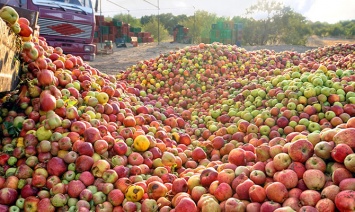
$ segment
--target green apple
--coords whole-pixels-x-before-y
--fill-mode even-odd
[[[325,113],[325,118],[329,121],[336,116],[335,112],[330,110]]]
[[[9,6],[3,6],[0,11],[0,18],[1,18],[10,25],[12,25],[16,23],[18,21],[19,17],[18,13],[17,12],[13,7]]]
[[[307,128],[310,132],[314,132],[322,130],[321,129],[321,127],[318,123],[310,121],[310,122]]]
[[[293,79],[298,78],[302,77],[300,76],[302,75],[298,72],[293,72],[291,75],[291,76]]]
[[[287,104],[287,108],[290,110],[295,110],[296,108],[296,104],[294,102],[290,102]]]
[[[42,126],[38,128],[36,132],[36,136],[39,141],[45,140],[49,140],[50,139],[52,135],[52,131],[50,130],[45,129],[45,128],[46,127]]]
[[[11,207],[10,205],[9,212],[20,212],[20,208],[18,206],[14,205],[12,205]]]
[[[209,113],[211,113],[211,117],[214,119],[215,119],[220,116],[221,112],[221,110],[219,109],[215,109],[217,110],[213,110]]]
[[[23,209],[24,207],[24,205],[25,199],[21,197],[16,200],[16,205],[19,209]]]
[[[277,99],[280,103],[285,97],[285,94],[283,93],[278,93],[277,95]]]
[[[318,103],[312,105],[316,108],[317,112],[320,112],[322,109],[322,105]]]
[[[301,125],[303,125],[307,127],[309,126],[310,121],[308,119],[304,118],[300,119],[298,123]]]
[[[212,133],[218,130],[218,129],[217,125],[213,124],[211,124],[208,128]]]
[[[315,86],[323,86],[323,80],[319,77],[314,77],[312,80],[312,84]]]
[[[295,128],[296,125],[297,127],[297,122],[292,120],[292,121],[289,122],[289,126],[292,126],[290,127]]]
[[[332,86],[334,89],[338,90],[339,89],[343,89],[343,84],[342,86],[341,82],[334,82]]]
[[[235,124],[231,124],[231,125],[227,127],[227,133],[232,135],[237,132],[238,132],[238,126]]]
[[[266,96],[266,92],[265,91],[260,89],[258,92],[258,96],[262,98],[263,100]]]
[[[252,102],[255,100],[255,97],[251,95],[250,95],[246,97],[246,100]]]
[[[241,118],[249,122],[254,118],[252,114],[247,112],[246,114],[245,112],[244,116],[243,114]]]
[[[300,104],[299,103],[296,107],[296,109],[298,112],[302,112],[304,109],[304,105]]]
[[[323,103],[327,101],[327,96],[324,94],[322,93],[318,95],[317,98],[319,102]]]
[[[13,121],[13,126],[21,129],[22,128],[22,124],[25,119],[25,117],[23,116],[16,116]]]
[[[265,136],[269,135],[270,131],[271,131],[270,127],[266,125],[263,125],[259,127],[259,131],[261,135],[267,135]]]
[[[17,21],[15,24],[11,25],[11,27],[12,31],[16,34],[20,33],[21,29],[20,25]]]
[[[316,90],[313,88],[306,88],[303,93],[305,94],[303,95],[307,98],[313,97],[316,96]]]
[[[79,92],[81,87],[80,85],[80,82],[76,80],[72,82],[75,89],[76,88]]]

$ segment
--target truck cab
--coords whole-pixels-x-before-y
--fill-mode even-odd
[[[95,15],[91,0],[28,0],[12,1],[5,0],[8,5],[20,7],[35,11],[38,11],[38,19],[37,24],[39,27],[39,34],[44,37],[49,45],[55,47],[62,47],[64,54],[72,54],[76,56],[80,56],[87,61],[93,61],[95,58],[96,46],[93,44],[93,40],[95,28]],[[0,0],[2,3],[4,0]]]

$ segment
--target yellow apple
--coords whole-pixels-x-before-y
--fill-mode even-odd
[[[108,102],[109,98],[108,94],[104,92],[99,92],[96,97],[98,100],[100,104],[106,104]]]
[[[45,129],[44,126],[41,126],[41,127],[37,129],[36,134],[37,139],[40,141],[44,140],[48,140],[50,139],[52,135],[52,131],[50,130]]]

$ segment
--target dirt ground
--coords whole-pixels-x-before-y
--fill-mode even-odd
[[[101,71],[108,74],[116,74],[125,70],[129,67],[135,64],[140,61],[146,60],[158,57],[160,54],[178,50],[178,49],[183,48],[191,44],[185,44],[165,42],[161,42],[159,43],[156,42],[152,43],[140,43],[137,47],[133,47],[133,45],[128,43],[126,48],[121,47],[117,48],[113,43],[113,49],[107,52],[103,51],[106,44],[97,44],[98,52],[94,61],[87,62],[92,66],[96,68]],[[324,46],[329,45],[333,45],[337,43],[355,43],[355,40],[350,40],[330,38],[320,38],[313,36],[308,39],[308,42],[306,46],[279,45],[275,46],[241,46],[249,51],[252,51],[260,49],[268,49],[273,50],[277,52],[286,51],[295,51],[301,53],[307,50]]]

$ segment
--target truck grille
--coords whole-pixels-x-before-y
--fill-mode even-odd
[[[88,39],[91,37],[92,27],[91,25],[86,25],[82,24],[72,23],[64,21],[58,21],[49,19],[45,19],[39,18],[38,20],[38,24],[40,27],[40,34],[47,35],[59,36],[74,37],[84,39]]]

